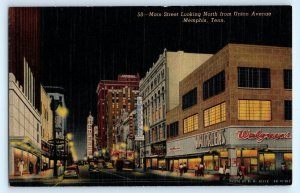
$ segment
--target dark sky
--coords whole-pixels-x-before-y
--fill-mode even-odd
[[[143,77],[145,73],[158,58],[165,48],[171,51],[182,50],[186,52],[207,53],[215,53],[229,43],[237,43],[282,46],[292,47],[291,7],[269,7],[164,7],[114,7],[50,8],[42,8],[42,85],[60,86],[65,88],[65,96],[70,113],[68,119],[68,130],[73,132],[75,136],[75,144],[80,159],[85,152],[86,144],[86,119],[90,110],[96,119],[96,107],[97,101],[96,90],[98,82],[103,79],[116,79],[118,74],[134,74],[139,73]],[[137,17],[138,12],[148,13],[149,11],[160,12],[204,12],[232,12],[236,11],[243,12],[271,12],[272,16],[266,17],[249,16],[245,17],[226,17],[224,23],[182,23],[182,17]]]

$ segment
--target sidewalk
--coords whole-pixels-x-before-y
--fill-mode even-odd
[[[219,181],[219,175],[217,174],[204,174],[204,176],[195,176],[193,172],[189,172],[185,173],[184,172],[182,176],[180,176],[180,173],[175,171],[170,171],[154,170],[150,170],[148,169],[146,173],[149,173],[158,175],[163,176],[167,176],[179,178],[183,178],[190,179],[206,181]],[[240,177],[236,176],[230,176],[230,180],[238,181]],[[244,180],[250,180],[255,178],[255,176],[251,175],[252,176],[248,175],[250,176],[245,176]],[[143,169],[138,168],[134,170],[141,173],[145,173],[143,171]]]
[[[14,175],[10,175],[9,177],[9,180],[35,180],[46,179],[50,179],[54,178],[53,175],[54,169],[47,169],[49,170],[42,171],[38,174],[25,174],[21,176],[17,175],[18,176]],[[62,175],[63,175],[63,167],[59,167],[61,168],[58,168],[58,177]]]

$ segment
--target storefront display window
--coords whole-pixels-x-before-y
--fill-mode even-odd
[[[151,161],[150,159],[146,159],[146,167],[148,168],[152,167],[151,166],[150,160]]]
[[[152,168],[157,168],[158,167],[157,158],[153,158],[152,161]]]
[[[179,164],[183,164],[186,163],[187,165],[187,159],[179,159]]]
[[[276,169],[276,157],[274,153],[263,153],[259,155],[259,163],[260,171],[275,171]]]
[[[292,170],[292,153],[284,153],[284,161],[286,165],[287,170]]]
[[[191,158],[189,159],[188,160],[188,169],[189,169],[193,170],[195,167],[195,165],[198,165],[198,167],[201,161],[201,158]]]
[[[174,170],[178,170],[179,168],[179,160],[174,160]]]
[[[213,156],[211,155],[207,155],[203,157],[204,163],[204,168],[207,170],[213,170]]]
[[[166,161],[164,160],[159,160],[158,162],[158,166],[161,170],[162,169],[166,168]]]

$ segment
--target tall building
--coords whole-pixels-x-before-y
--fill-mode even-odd
[[[40,11],[38,8],[10,8],[9,11],[9,175],[19,175],[18,162],[23,159],[24,164],[24,173],[29,173],[29,163],[40,166],[42,154],[41,149],[41,129],[40,104],[41,102],[40,97],[41,95],[40,88]],[[40,169],[40,167],[35,167],[33,172],[38,173]]]
[[[108,150],[111,150],[114,143],[115,143],[114,139],[115,131],[114,124],[115,126],[116,116],[121,114],[122,109],[129,112],[133,110],[136,99],[138,92],[139,82],[140,78],[138,74],[136,75],[118,75],[118,80],[101,80],[98,85],[97,90],[98,99],[97,106],[97,117],[99,133],[99,148],[108,148]]]
[[[91,114],[91,111],[89,115],[87,118],[87,143],[86,147],[87,147],[86,153],[87,157],[89,157],[93,156],[93,132],[94,118]]]
[[[42,169],[46,169],[50,167],[50,158],[51,154],[49,140],[53,139],[52,133],[53,135],[53,113],[50,106],[51,102],[51,99],[44,89],[42,85],[41,87],[41,134],[42,142],[41,140],[42,158]]]
[[[210,58],[212,55],[208,54],[186,53],[182,51],[174,52],[164,50],[163,54],[160,55],[158,59],[149,70],[140,82],[139,87],[140,95],[143,100],[143,122],[148,131],[145,132],[146,148],[141,149],[142,152],[146,151],[146,157],[154,157],[152,160],[148,159],[148,161],[153,161],[152,165],[157,165],[157,161],[159,157],[164,157],[166,153],[166,112],[175,107],[179,104],[179,82],[186,76]],[[151,164],[150,162],[147,164],[148,168]],[[140,154],[144,156],[144,153]],[[141,159],[142,164],[143,159]]]
[[[157,162],[166,162],[169,170],[178,169],[180,163],[186,162],[188,169],[192,170],[196,164],[203,163],[206,173],[216,173],[220,165],[230,167],[230,175],[237,175],[238,166],[244,165],[248,174],[281,174],[281,169],[283,162],[290,173],[292,169],[292,48],[236,44],[229,44],[196,69],[180,82],[178,95],[181,103],[167,113],[168,136],[167,145],[167,156]],[[153,160],[149,160],[154,168]]]

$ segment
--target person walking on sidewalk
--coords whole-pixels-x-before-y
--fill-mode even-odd
[[[187,171],[187,166],[186,162],[184,162],[183,167],[184,173],[188,172]]]
[[[228,165],[226,165],[225,168],[225,178],[228,182],[229,181],[230,175],[230,170]]]
[[[204,176],[204,165],[201,163],[200,162],[199,169],[199,174],[200,176]]]
[[[180,176],[184,175],[183,174],[183,172],[184,168],[182,163],[180,163],[179,168]]]
[[[18,164],[20,175],[21,177],[23,175],[24,167],[24,162],[21,158],[21,160],[19,160]]]
[[[32,174],[33,172],[33,164],[30,160],[29,165],[29,173]]]
[[[246,168],[243,163],[240,165],[240,166],[239,170],[241,174],[241,178],[243,181],[245,176],[246,170]]]
[[[197,164],[196,164],[194,168],[194,172],[195,176],[199,176],[199,168]]]
[[[219,176],[219,181],[223,181],[225,171],[224,170],[223,166],[222,164],[219,168],[219,172],[218,170]]]

